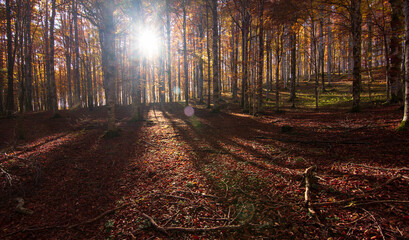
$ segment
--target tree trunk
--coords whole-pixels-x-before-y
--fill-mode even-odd
[[[250,20],[250,15],[248,12],[247,8],[248,2],[246,1],[242,1],[242,90],[242,94],[241,105],[243,109],[244,113],[249,111],[249,102],[248,81],[248,39]]]
[[[405,24],[405,57],[406,55],[405,62],[405,70],[406,68],[404,80],[405,84],[405,89],[404,110],[404,115],[401,124],[398,129],[402,130],[408,128],[409,108],[409,73],[408,68],[409,70],[409,60],[408,55],[409,57],[409,0],[404,0],[404,4]]]
[[[108,96],[107,97],[108,119],[108,132],[116,132],[115,121],[115,71],[116,61],[114,49],[115,49],[115,36],[114,15],[113,17],[114,10],[114,6],[113,2],[109,0],[105,0],[102,6],[103,18],[103,42],[102,51],[104,56],[103,69],[105,81],[106,83]]]
[[[403,20],[402,22],[403,14],[402,10],[403,6],[403,0],[389,0],[391,7],[392,11],[391,16],[391,23],[390,21],[392,32],[390,42],[390,53],[391,65],[389,74],[390,78],[390,87],[391,97],[390,101],[393,103],[402,102],[402,84],[401,79],[402,49],[402,40],[400,36],[402,32]]]
[[[258,66],[257,93],[257,106],[256,111],[259,112],[262,110],[263,92],[263,82],[264,62],[264,29],[263,25],[264,19],[263,20],[264,4],[264,0],[260,0],[259,5],[260,3],[259,24],[259,31],[258,35],[259,39],[259,51],[258,62]]]
[[[361,80],[361,31],[362,17],[360,7],[361,9],[361,0],[356,0],[351,2],[351,19],[353,50],[353,102],[352,111],[359,111],[360,107]]]
[[[203,94],[204,76],[204,69],[203,50],[203,40],[204,36],[203,23],[203,13],[204,12],[200,11],[199,28],[199,73],[199,82],[198,91],[200,104],[204,102]]]
[[[296,34],[293,30],[289,30],[291,31],[290,35],[290,39],[291,57],[291,74],[290,93],[290,100],[292,104],[292,108],[295,108],[295,102],[296,94],[295,90],[296,86]]]
[[[13,45],[11,25],[12,16],[10,4],[10,0],[6,0],[6,18],[7,24],[6,28],[7,36],[7,82],[8,84],[6,106],[6,115],[9,116],[13,113],[15,109],[14,104],[14,78],[13,80],[14,72],[14,66],[15,56],[13,53]],[[16,28],[15,31],[16,36],[18,32]]]
[[[217,111],[219,107],[219,62],[218,55],[219,57],[218,44],[219,37],[218,30],[218,21],[217,4],[217,0],[212,0],[211,8],[212,12],[212,21],[213,25],[212,29],[213,37],[212,52],[213,50],[213,111]]]
[[[52,110],[54,114],[56,114],[58,110],[57,98],[56,85],[55,76],[54,55],[55,51],[54,44],[54,27],[55,23],[56,7],[56,0],[52,0],[52,10],[50,22],[50,40],[49,38],[50,44],[49,60],[50,67],[49,65],[50,71],[50,90],[49,94],[50,96],[51,110]]]
[[[189,83],[187,55],[187,48],[186,33],[187,29],[186,24],[186,0],[184,0],[182,6],[183,4],[183,51],[184,65],[184,69],[185,89],[185,105],[188,106],[189,104]]]
[[[171,102],[173,101],[172,92],[173,91],[172,86],[172,80],[171,75],[172,77],[171,64],[171,34],[170,17],[170,13],[169,0],[166,0],[166,21],[167,41],[167,71],[169,98],[169,102]]]
[[[211,106],[211,67],[211,63],[210,58],[211,60],[210,45],[210,36],[209,27],[210,29],[209,22],[209,10],[210,6],[206,5],[206,23],[207,47],[208,65],[208,95],[207,108],[210,108]]]
[[[327,55],[327,69],[328,83],[329,87],[331,85],[332,61],[332,25],[330,17],[328,19],[327,35],[328,37],[327,50],[328,54]]]
[[[81,106],[81,98],[80,77],[80,72],[79,68],[80,62],[79,43],[78,26],[78,0],[74,0],[72,1],[73,7],[73,12],[74,32],[74,42],[75,46],[74,49],[75,53],[74,64],[74,77],[73,75],[74,81],[74,104],[77,105]]]
[[[33,76],[32,69],[32,49],[31,26],[31,20],[32,8],[30,3],[31,1],[30,0],[26,0],[25,9],[26,16],[25,23],[25,44],[24,48],[25,52],[25,82],[24,80],[25,88],[25,110],[30,112],[33,111],[32,100],[32,80]]]
[[[324,55],[325,51],[324,44],[324,36],[323,25],[324,25],[323,21],[323,17],[320,17],[319,22],[319,62],[319,69],[321,72],[322,91],[324,92],[326,91],[325,86],[325,80],[324,75],[325,77],[324,68]]]

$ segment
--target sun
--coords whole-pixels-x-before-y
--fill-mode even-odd
[[[154,57],[158,55],[160,50],[160,45],[161,45],[159,37],[157,33],[154,29],[155,28],[145,28],[140,31],[138,38],[139,40],[139,48],[144,57]]]

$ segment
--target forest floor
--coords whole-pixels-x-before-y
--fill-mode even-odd
[[[7,174],[2,172],[0,178],[0,239],[285,239],[409,239],[409,177],[409,132],[395,132],[402,116],[402,111],[391,105],[369,107],[358,113],[330,109],[317,111],[296,110],[277,113],[271,111],[257,117],[244,114],[236,107],[226,104],[220,113],[213,113],[201,105],[194,105],[194,117],[185,116],[183,103],[173,103],[146,109],[145,121],[137,122],[130,121],[130,107],[118,107],[117,115],[120,137],[103,138],[106,127],[106,108],[97,108],[90,112],[85,109],[60,112],[63,118],[53,118],[50,112],[30,113],[16,119],[0,119],[0,166]],[[305,169],[316,166],[307,182],[313,182],[310,186],[310,213],[305,204],[306,180]],[[17,199],[25,203],[16,209]]]

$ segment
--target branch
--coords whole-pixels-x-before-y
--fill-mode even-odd
[[[316,212],[311,205],[311,201],[310,190],[312,183],[311,184],[314,170],[315,171],[317,167],[315,165],[306,169],[304,173],[305,181],[305,195],[304,193],[305,199],[305,205],[308,210],[312,215],[316,215]]]
[[[378,170],[391,171],[399,171],[397,172],[404,171],[409,171],[409,168],[404,167],[402,168],[386,168],[378,167],[368,166],[363,164],[349,163],[346,165],[350,164],[363,167],[366,168]]]
[[[146,218],[152,225],[156,230],[163,233],[168,236],[169,236],[169,232],[177,232],[194,233],[205,232],[218,231],[231,230],[235,230],[240,229],[247,225],[248,224],[234,225],[230,225],[214,227],[204,228],[195,228],[175,227],[164,227],[156,223],[154,219],[151,217],[143,213],[142,216]]]

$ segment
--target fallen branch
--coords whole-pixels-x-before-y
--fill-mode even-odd
[[[170,234],[167,232],[177,232],[194,233],[205,232],[218,231],[231,230],[235,230],[240,229],[247,225],[248,224],[234,225],[230,225],[214,227],[204,228],[195,228],[175,227],[164,227],[156,223],[155,220],[151,217],[143,213],[142,216],[146,218],[156,230],[168,236]]]
[[[349,163],[346,165],[350,164],[366,168],[378,170],[391,171],[399,171],[397,172],[404,171],[409,171],[409,168],[404,167],[402,168],[387,168],[377,167],[369,166],[362,164],[353,163]]]
[[[187,194],[198,195],[203,197],[214,198],[219,198],[218,196],[205,194],[203,193],[194,192],[190,191],[192,192],[178,190],[178,191],[175,192],[178,193],[183,193]]]
[[[279,139],[275,137],[261,136],[257,136],[254,138],[259,139],[269,139],[286,142],[300,143],[309,144],[370,144],[369,142],[353,141],[322,141],[306,140],[302,140],[284,139]]]
[[[2,168],[0,166],[0,171],[4,176],[5,174],[5,177],[7,181],[9,184],[9,186],[12,186],[12,178],[10,174]]]
[[[316,212],[311,205],[311,201],[310,190],[312,183],[313,172],[315,171],[317,167],[315,165],[306,169],[304,173],[305,183],[305,194],[304,192],[305,199],[304,204],[305,202],[305,207],[309,210],[307,211],[313,215],[316,215]]]
[[[376,224],[379,231],[383,239],[384,240],[386,239],[381,227],[381,226],[375,217],[375,216],[365,209],[363,209],[366,213],[370,215],[374,222]]]

